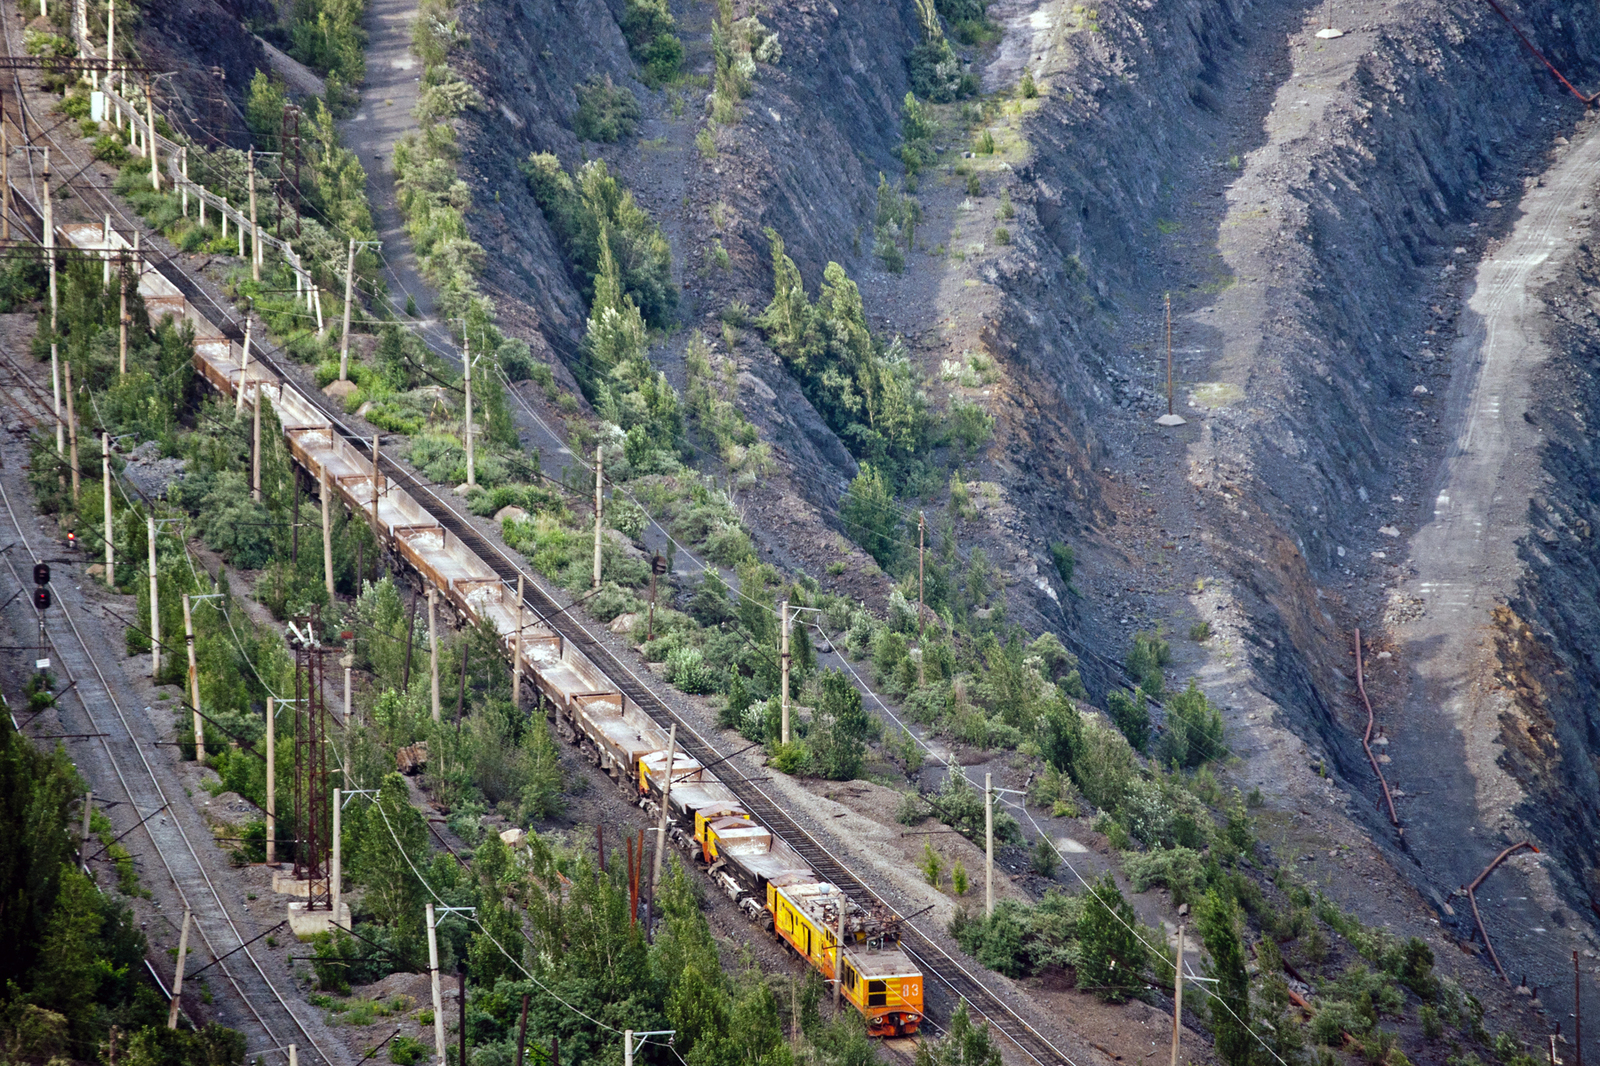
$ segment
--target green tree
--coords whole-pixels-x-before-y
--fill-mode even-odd
[[[1148,751],[1150,728],[1148,704],[1144,689],[1140,688],[1132,695],[1119,690],[1112,690],[1107,697],[1107,710],[1113,722],[1135,750],[1143,754]]]
[[[255,138],[256,149],[265,152],[277,151],[281,133],[282,115],[287,99],[282,83],[258,69],[250,83],[245,106],[245,120]]]
[[[992,1039],[987,1021],[981,1026],[973,1026],[966,1005],[963,1001],[952,1016],[946,1034],[937,1040],[924,1039],[918,1042],[916,1053],[916,1066],[1001,1066],[1002,1054],[998,1043]]]
[[[383,779],[377,799],[361,813],[347,861],[350,878],[365,888],[365,905],[379,922],[396,928],[407,951],[414,952],[423,934],[421,914],[428,897],[412,865],[422,865],[429,852],[429,833],[419,811],[412,805],[405,779],[397,773],[390,773]],[[416,961],[416,954],[409,954],[410,961]]]
[[[1161,750],[1163,761],[1183,768],[1195,767],[1209,761],[1222,758],[1227,754],[1221,713],[1207,698],[1192,677],[1185,690],[1170,697],[1166,705],[1166,729],[1162,739]]]
[[[1076,930],[1080,946],[1079,984],[1109,1002],[1122,1002],[1144,987],[1143,971],[1146,961],[1146,951],[1137,934],[1137,917],[1108,871],[1088,892]]]
[[[1217,979],[1210,1011],[1217,1054],[1226,1066],[1248,1066],[1254,1059],[1255,1044],[1250,1028],[1249,980],[1239,928],[1237,909],[1234,899],[1213,889],[1208,891],[1199,904],[1196,926],[1210,959],[1206,967],[1208,976]]]
[[[879,565],[887,569],[898,561],[905,549],[901,539],[902,515],[880,472],[869,463],[862,463],[859,473],[851,483],[849,491],[840,508],[840,517],[849,536],[868,552]]]

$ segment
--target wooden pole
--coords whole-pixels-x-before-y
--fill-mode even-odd
[[[339,380],[343,381],[348,379],[349,347],[349,337],[353,291],[354,261],[356,249],[356,242],[352,237],[349,241],[340,353],[340,373]],[[469,388],[469,405],[468,424],[470,433],[470,385]],[[471,480],[469,473],[469,485]]]
[[[650,887],[650,898],[653,904],[655,893],[661,874],[664,853],[667,845],[670,814],[670,792],[675,761],[675,741],[677,724],[674,720],[669,731],[669,743],[662,785],[662,795],[660,815],[658,823],[658,841],[655,849]]]
[[[65,362],[63,366],[65,379],[65,384],[72,492],[73,500],[76,508],[80,495],[80,474],[78,457],[77,432],[70,362]]]
[[[252,145],[247,154],[247,174],[251,231],[251,246],[250,250],[252,278],[256,283],[260,281],[262,255],[261,254],[260,233],[257,221],[257,206],[253,157],[254,150]]]
[[[275,699],[269,695],[266,701],[266,803],[265,807],[266,847],[266,863],[272,866],[276,863],[275,844],[276,803],[275,768]]]
[[[600,589],[602,573],[603,465],[603,446],[597,443],[596,448],[594,521],[594,551],[592,589]]]
[[[1168,415],[1173,415],[1172,354],[1171,300],[1169,292],[1165,297],[1166,331],[1167,361],[1166,369],[1168,408]]]
[[[152,654],[151,677],[157,677],[160,672],[162,650],[161,645],[158,586],[158,567],[156,541],[156,528],[154,516],[147,516],[148,562],[150,590],[150,633],[152,645]]]
[[[1171,1054],[1171,1066],[1178,1066],[1180,1053],[1183,976],[1184,941],[1185,929],[1184,923],[1180,921],[1178,925],[1178,936],[1176,954],[1173,1024]]]
[[[252,455],[252,499],[259,502],[261,498],[261,408],[262,398],[259,384],[253,398]]]
[[[780,663],[781,669],[780,692],[781,722],[780,736],[782,744],[788,744],[791,738],[790,721],[790,687],[789,683],[791,659],[790,646],[791,621],[789,602],[786,598],[780,605]]]
[[[431,691],[431,704],[432,720],[436,723],[441,721],[440,706],[440,683],[437,628],[436,589],[430,586],[428,590],[428,616],[430,651]]]
[[[522,998],[515,1062],[515,1066],[523,1066],[526,1040],[526,1030],[530,996],[525,993]]]
[[[335,604],[335,595],[331,540],[331,488],[325,464],[320,471],[321,507],[323,542],[323,554],[325,585],[330,608]]]
[[[186,647],[188,662],[188,674],[196,750],[196,761],[198,765],[205,766],[203,722],[200,712],[200,699],[194,633],[193,629],[190,597],[186,592],[182,598],[184,618]]]
[[[177,1026],[187,951],[187,942],[192,915],[189,909],[185,908],[176,963],[176,968],[167,1023],[169,1029],[175,1030]]]
[[[102,465],[105,561],[107,586],[115,587],[113,524],[113,515],[111,483],[109,435],[102,433]]]
[[[985,795],[986,875],[986,916],[992,916],[994,908],[994,846],[993,823],[993,800],[992,773],[985,773]]]

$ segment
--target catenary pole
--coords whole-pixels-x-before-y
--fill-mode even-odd
[[[993,824],[993,800],[992,773],[985,773],[985,812],[986,866],[986,916],[992,916],[994,909],[994,847]]]
[[[440,680],[439,665],[439,651],[437,625],[437,600],[436,589],[430,586],[428,590],[428,617],[430,652],[431,692],[431,710],[432,720],[437,724],[441,719]]]
[[[790,688],[789,683],[791,659],[790,644],[791,620],[789,600],[785,599],[780,606],[781,617],[780,636],[780,662],[781,668],[780,691],[781,723],[780,737],[783,744],[788,744],[791,738],[790,721]]]
[[[156,523],[153,515],[147,515],[148,566],[150,591],[150,632],[152,647],[151,677],[157,677],[160,672],[162,651],[159,607]]]
[[[110,456],[109,433],[102,433],[102,472],[106,581],[108,586],[115,587],[115,572],[113,526],[112,518],[113,514],[110,473]]]
[[[600,589],[602,574],[603,462],[603,446],[597,443],[596,448],[594,520],[594,551],[592,589]]]
[[[182,598],[185,630],[185,639],[188,662],[188,676],[190,697],[192,702],[192,711],[197,765],[205,766],[203,723],[200,711],[200,698],[194,634],[191,609],[191,602],[189,594],[185,593]]]
[[[187,942],[192,916],[190,909],[185,908],[176,963],[176,968],[167,1023],[167,1028],[175,1030],[177,1026],[187,951]]]
[[[275,699],[269,695],[266,700],[266,721],[265,725],[266,755],[266,798],[265,815],[266,839],[265,843],[266,861],[269,866],[276,863],[275,831],[276,825],[275,738]]]
[[[430,976],[433,1006],[435,1038],[438,1066],[446,1066],[446,1056],[445,1033],[440,984],[436,930],[435,907],[431,902],[426,905],[426,914]]]
[[[349,242],[340,352],[340,371],[339,380],[343,381],[348,379],[349,352],[349,338],[353,292],[354,261],[356,250],[356,242],[352,237]]]

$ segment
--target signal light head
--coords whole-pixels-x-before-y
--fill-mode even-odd
[[[51,595],[49,589],[42,586],[37,588],[34,593],[33,600],[35,607],[41,611],[48,609],[51,604]]]
[[[35,563],[33,570],[34,579],[36,584],[41,586],[48,585],[51,577],[51,573],[49,565],[43,562]]]

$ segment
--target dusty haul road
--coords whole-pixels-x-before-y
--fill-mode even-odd
[[[1446,405],[1453,437],[1411,542],[1412,577],[1393,594],[1421,599],[1422,614],[1389,630],[1407,688],[1390,778],[1405,781],[1417,796],[1402,811],[1412,854],[1443,895],[1471,882],[1503,848],[1538,835],[1515,814],[1527,795],[1504,766],[1502,732],[1505,716],[1521,713],[1496,677],[1494,610],[1511,600],[1527,567],[1517,545],[1530,534],[1529,512],[1545,479],[1538,455],[1546,437],[1530,415],[1558,398],[1537,396],[1534,373],[1561,354],[1544,342],[1539,324],[1548,311],[1538,294],[1591,232],[1600,167],[1600,127],[1592,118],[1581,125],[1565,153],[1522,198],[1521,214],[1507,240],[1484,259],[1466,287],[1463,318]],[[1538,856],[1523,852],[1498,870],[1477,892],[1487,931],[1513,982],[1526,975],[1558,1020],[1571,1011],[1572,951],[1585,948],[1575,931],[1554,918],[1564,904]]]

